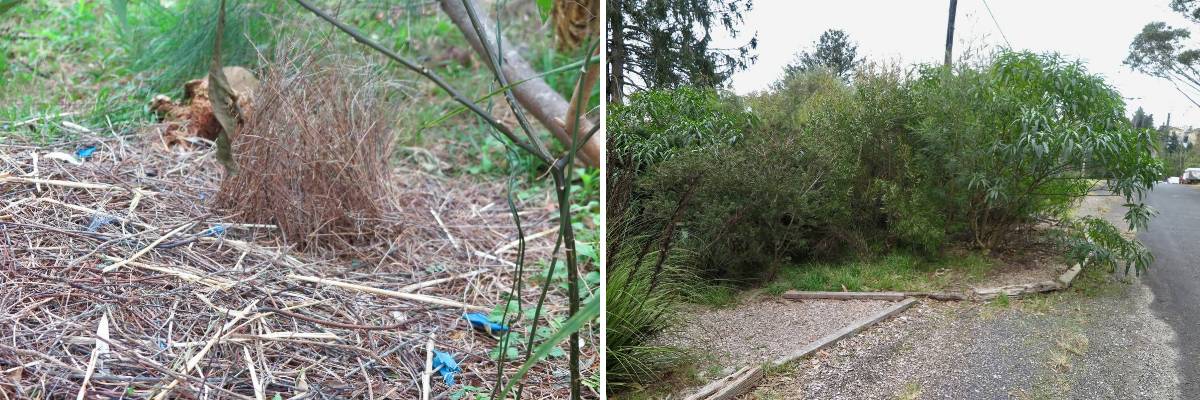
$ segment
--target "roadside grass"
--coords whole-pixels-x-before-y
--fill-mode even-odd
[[[773,282],[766,286],[767,294],[778,295],[788,290],[823,291],[928,291],[940,290],[952,285],[969,283],[981,280],[994,267],[995,262],[981,255],[972,253],[948,255],[933,259],[901,253],[894,253],[871,260],[857,260],[840,263],[813,263],[785,267]]]
[[[737,305],[746,294],[735,287],[716,283],[714,284],[701,284],[688,289],[683,296],[684,301],[714,308],[724,308]]]

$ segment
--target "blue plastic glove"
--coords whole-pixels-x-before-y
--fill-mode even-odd
[[[492,322],[487,316],[481,313],[468,313],[463,316],[475,329],[486,332],[490,334],[498,334],[508,332],[510,328],[504,325]]]
[[[452,387],[455,383],[454,378],[454,374],[462,372],[462,371],[451,354],[434,350],[434,354],[432,368],[443,376],[445,384]]]

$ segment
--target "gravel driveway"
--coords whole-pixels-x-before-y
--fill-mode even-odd
[[[1010,301],[1009,304],[925,301],[897,317],[873,327],[785,370],[770,374],[746,399],[1180,399],[1179,352],[1174,346],[1175,331],[1151,312],[1155,294],[1142,282],[1120,283],[1098,271],[1086,271],[1071,291]],[[1118,211],[1113,206],[1114,198],[1088,199],[1080,211],[1086,214],[1112,216]]]
[[[663,343],[687,349],[700,357],[699,376],[705,383],[725,376],[744,366],[761,364],[792,353],[817,339],[844,327],[857,320],[890,306],[889,301],[842,301],[836,300],[794,301],[765,296],[746,300],[733,307],[718,309],[697,306],[680,311],[689,317],[676,329],[665,333],[659,338]]]

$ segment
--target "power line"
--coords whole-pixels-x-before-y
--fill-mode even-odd
[[[1013,47],[1007,38],[1004,32],[991,10],[989,4],[988,6],[987,0],[982,0],[982,1],[994,24],[999,31],[1002,37],[1010,49]]]

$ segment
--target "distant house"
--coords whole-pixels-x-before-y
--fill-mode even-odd
[[[1180,127],[1169,127],[1168,132],[1178,138],[1182,142],[1190,143],[1194,145],[1200,141],[1200,128],[1194,128],[1190,126],[1186,128]],[[1167,136],[1162,139],[1166,140]]]

